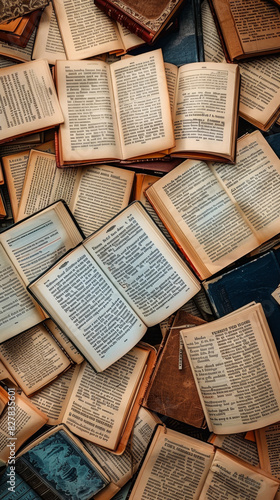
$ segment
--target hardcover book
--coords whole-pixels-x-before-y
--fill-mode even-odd
[[[50,0],[21,0],[20,2],[17,0],[4,0],[0,5],[0,22],[2,23],[25,15],[38,9],[42,9],[47,6]]]

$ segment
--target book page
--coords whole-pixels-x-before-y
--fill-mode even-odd
[[[147,360],[148,352],[144,350],[135,347],[120,359],[101,373],[96,373],[90,365],[85,362],[81,365],[78,377],[73,391],[69,401],[63,421],[73,432],[86,439],[96,444],[112,450],[116,448],[137,389]]]
[[[174,146],[174,138],[168,90],[166,80],[164,63],[161,50],[159,49],[133,57],[125,58],[110,65],[115,101],[115,106],[117,111],[122,153],[122,158],[129,158],[165,150]]]
[[[0,130],[0,141],[4,141],[15,136],[30,133],[37,130],[52,127],[64,121],[63,116],[58,101],[54,85],[47,61],[43,60],[39,60],[31,62],[0,69],[0,95],[2,104],[0,109],[3,116],[3,124]]]
[[[10,389],[8,393],[10,406],[6,408],[1,416],[0,423],[0,459],[6,461],[11,457],[15,459],[15,453],[23,443],[44,425],[47,421],[47,416],[36,408],[35,406],[24,398],[16,394],[14,390]]]
[[[198,292],[200,287],[197,281],[187,267],[166,240],[140,203],[134,203],[110,222],[85,241],[84,246],[102,268],[114,285],[132,306],[148,327],[164,319],[171,314]]]
[[[62,204],[51,206],[39,213],[14,226],[1,234],[0,239],[2,244],[26,285],[32,280],[36,278],[49,267],[67,251],[77,245],[83,239],[75,225],[70,215]]]
[[[79,371],[79,366],[77,365],[72,367],[58,377],[49,384],[30,397],[29,398],[33,405],[47,415],[48,419],[48,425],[57,425],[61,423],[71,394]]]
[[[0,340],[2,342],[26,329],[31,327],[44,319],[43,315],[37,308],[33,300],[27,291],[23,282],[20,278],[2,246],[0,244],[0,277],[1,285],[0,310],[0,327],[1,331]]]
[[[2,157],[2,161],[5,173],[13,215],[15,220],[17,216],[18,212],[18,208],[21,197],[28,161],[30,150],[26,150],[21,152]],[[36,150],[37,149],[51,153],[54,153],[54,145],[53,141],[51,141],[46,143],[36,146]]]
[[[147,190],[147,197],[167,225],[169,231],[177,243],[184,251],[194,266],[203,277],[213,274],[258,246],[258,241],[249,227],[247,222],[237,206],[225,191],[219,181],[205,162],[186,160]],[[231,166],[232,171],[236,168]]]
[[[71,200],[78,188],[80,173],[77,168],[58,169],[56,165],[55,155],[53,154],[32,150],[29,156],[28,163],[17,216],[16,221],[21,220],[28,216],[33,214],[54,202],[63,199],[69,205]]]
[[[46,327],[56,339],[59,343],[59,344],[64,350],[74,363],[80,364],[84,359],[82,355],[79,352],[71,341],[51,319],[48,319],[44,321],[45,328]]]
[[[246,0],[246,4],[241,0],[229,0],[230,10],[234,20],[235,25],[244,53],[253,53],[272,49],[280,47],[280,13],[278,8],[274,5],[272,3],[261,0]]]
[[[279,359],[271,357],[263,322],[261,305],[257,304],[246,309],[238,311],[208,324],[191,329],[181,331],[184,343],[193,371],[209,428],[217,434],[228,434],[256,429],[277,421],[280,415],[279,374]]]
[[[30,287],[39,301],[48,311],[50,315],[74,343],[81,352],[93,365],[96,370],[102,371],[133,347],[142,337],[146,331],[146,327],[133,310],[108,279],[83,246],[79,246],[76,250],[67,255],[55,266]]]
[[[217,163],[212,166],[214,172],[232,199],[239,207],[246,218],[251,229],[255,234],[260,244],[279,233],[279,225],[280,203],[279,193],[280,187],[280,160],[259,131],[257,131],[249,135],[246,135],[238,140],[237,155],[237,162],[233,169],[224,164]]]
[[[53,0],[53,2],[65,49],[67,55],[67,59],[73,60],[84,59],[108,52],[113,51],[123,51],[123,46],[115,22],[113,21],[96,6],[92,0]]]
[[[79,186],[72,200],[68,205],[78,223],[86,236],[88,236],[98,229],[107,222],[121,210],[128,205],[134,177],[134,172],[106,165],[96,166],[82,167]]]
[[[230,154],[232,147],[236,108],[236,90],[238,66],[220,63],[195,63],[185,65],[179,68],[176,100],[176,104],[173,115],[176,147],[172,149],[172,153],[183,151],[195,151],[224,154]]]
[[[232,499],[237,499],[264,500],[273,500],[278,486],[277,481],[270,476],[259,469],[252,466],[246,465],[246,463],[218,450],[217,449],[214,459],[212,463],[202,491],[199,500],[211,500],[214,496],[215,500]]]
[[[204,0],[201,5],[202,24],[203,32],[203,41],[205,60],[207,62],[225,62],[225,58],[223,50],[217,30],[209,5],[208,1]]]
[[[252,441],[245,438],[245,433],[239,433],[237,434],[217,435],[213,434],[208,441],[215,446],[249,463],[254,466],[259,466],[259,459],[257,447],[256,442]]]
[[[143,39],[139,38],[138,36],[133,33],[127,28],[118,23],[117,24],[117,28],[119,32],[124,48],[127,51],[132,48],[137,47],[144,44],[145,43]]]
[[[270,125],[277,117],[280,111],[280,56],[274,56],[258,58],[249,61],[243,62],[239,64],[241,76],[240,98],[239,111],[240,116],[251,122],[263,130],[267,130]]]
[[[39,24],[36,35],[34,47],[32,57],[34,59],[47,59],[49,64],[55,64],[57,60],[65,60],[66,56],[61,36],[56,17],[53,7],[51,2],[50,4],[46,6],[41,16]]]
[[[255,431],[256,439],[260,461],[260,465],[264,470],[269,472],[276,478],[280,481],[280,422],[276,422],[276,423],[263,428],[259,429]],[[279,485],[277,493],[275,500],[280,500],[280,485]]]
[[[189,500],[197,500],[214,455],[214,448],[208,444],[170,429],[165,430],[159,426],[149,448],[149,451],[142,465],[135,484],[130,496],[130,500],[149,500],[156,497],[175,500],[181,500],[185,498]]]
[[[112,482],[120,487],[122,487],[132,476],[136,472],[143,457],[154,429],[158,422],[157,418],[144,408],[141,406],[131,434],[130,442],[123,454],[119,455],[114,454],[86,440],[83,440],[84,444],[109,476]],[[106,497],[100,494],[96,500],[106,499]]]
[[[24,392],[28,395],[33,393],[48,383],[69,367],[71,363],[45,328],[42,323],[36,326],[5,342],[0,344],[0,358]]]
[[[176,92],[177,81],[178,73],[178,67],[173,64],[167,63],[165,63],[165,70],[168,89],[170,104],[171,112],[172,116],[173,116],[175,104]]]
[[[65,161],[73,161],[120,158],[121,154],[118,145],[118,132],[114,107],[112,103],[112,90],[108,65],[101,61],[95,60],[91,61],[58,61],[56,68],[57,89],[60,103],[64,117],[64,124],[59,128],[60,156]]]

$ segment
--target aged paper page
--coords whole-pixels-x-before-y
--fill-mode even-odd
[[[47,60],[49,64],[55,64],[57,60],[65,60],[66,56],[61,36],[56,17],[55,12],[53,8],[52,3],[50,3],[43,11],[37,31],[32,57],[34,59],[38,59],[42,58]]]

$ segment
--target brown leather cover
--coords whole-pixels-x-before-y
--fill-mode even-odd
[[[6,22],[12,19],[18,18],[30,13],[36,10],[41,9],[47,6],[50,0],[2,0],[0,3],[0,23]]]
[[[201,428],[205,427],[205,418],[187,356],[183,347],[183,368],[179,371],[179,354],[180,326],[183,330],[187,325],[197,326],[206,322],[180,309],[177,313],[171,329],[169,333],[162,343],[159,353],[155,369],[144,398],[143,405],[149,409],[193,426]]]

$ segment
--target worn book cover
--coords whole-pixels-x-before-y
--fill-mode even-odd
[[[20,1],[16,0],[3,0],[0,4],[0,23],[4,22],[21,17],[34,11],[38,9],[43,9],[49,2],[49,0],[24,0]]]

